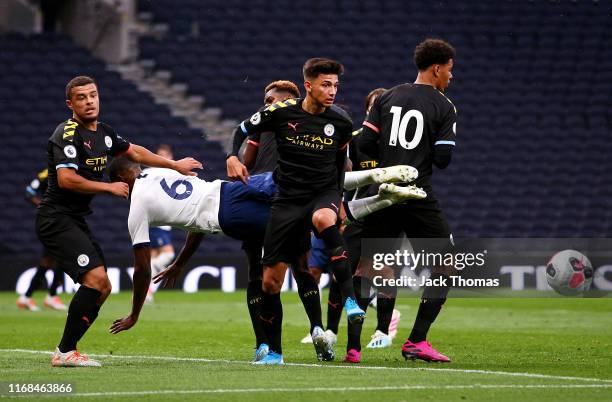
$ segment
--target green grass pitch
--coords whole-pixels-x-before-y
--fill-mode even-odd
[[[513,401],[612,400],[612,299],[449,299],[428,339],[442,352],[450,356],[454,362],[445,365],[403,361],[399,349],[412,324],[418,302],[416,298],[398,300],[398,309],[403,313],[398,336],[390,349],[364,350],[360,366],[341,363],[346,343],[346,327],[341,325],[336,363],[317,363],[312,345],[303,345],[298,342],[307,332],[306,316],[296,294],[283,294],[284,308],[283,346],[286,365],[282,367],[250,366],[254,344],[243,291],[232,294],[208,291],[192,294],[169,291],[158,293],[154,305],[145,306],[139,323],[128,332],[110,336],[107,329],[112,320],[126,314],[130,308],[130,293],[112,294],[97,320],[80,344],[82,353],[99,355],[104,367],[59,369],[50,367],[50,354],[60,338],[64,323],[64,313],[45,310],[37,313],[19,311],[14,304],[16,297],[13,293],[0,293],[0,382],[68,382],[74,384],[76,393],[63,399],[96,400],[253,400],[330,401],[462,400]],[[375,327],[375,311],[369,310],[363,334],[364,346]],[[58,396],[27,395],[20,400],[56,400]],[[42,292],[36,292],[35,299],[42,300]],[[4,392],[0,399],[11,397]]]

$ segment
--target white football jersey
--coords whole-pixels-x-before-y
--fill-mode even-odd
[[[137,245],[149,243],[149,227],[166,225],[184,230],[205,233],[215,233],[221,231],[218,218],[220,198],[221,180],[207,182],[194,176],[185,176],[171,169],[151,168],[142,173],[135,181],[131,194],[131,202],[128,220],[128,226],[133,245]]]

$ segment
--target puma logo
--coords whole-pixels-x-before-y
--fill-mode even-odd
[[[275,316],[273,316],[269,319],[265,319],[264,317],[260,315],[259,318],[261,320],[270,325],[272,324],[274,319],[275,319]]]
[[[288,122],[288,126],[293,129],[294,132],[297,132],[297,127],[299,123],[294,123]]]
[[[334,303],[328,300],[328,304],[331,308],[335,309],[339,308],[340,304],[341,303]]]
[[[81,319],[85,321],[86,325],[89,327],[91,324],[89,319],[85,316],[81,317]]]
[[[91,145],[91,140],[89,141],[83,141],[83,144],[88,148],[90,149],[88,150],[92,150]]]

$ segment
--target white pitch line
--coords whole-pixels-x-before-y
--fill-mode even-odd
[[[424,390],[436,390],[445,389],[449,390],[460,389],[585,389],[612,388],[612,384],[543,384],[539,385],[519,384],[470,384],[468,385],[411,385],[360,387],[322,387],[300,388],[266,388],[210,389],[178,390],[162,390],[132,391],[73,393],[65,394],[38,394],[35,396],[90,397],[138,396],[152,395],[201,394],[251,393],[272,392],[284,393],[293,392],[362,392],[385,391]],[[32,397],[32,394],[24,395],[12,395],[2,394],[0,397]]]
[[[520,372],[511,372],[468,369],[442,368],[400,367],[371,366],[353,365],[318,364],[297,363],[285,363],[284,366],[305,367],[312,367],[334,369],[380,370],[384,370],[446,372],[491,375],[545,379],[593,382],[608,383],[612,384],[612,379],[606,379],[583,377],[550,375],[544,374]],[[176,361],[210,363],[245,364],[250,364],[250,361],[244,361],[217,359],[195,358],[168,356],[145,356],[97,354],[88,354],[88,356],[101,358],[118,359],[149,360]],[[0,349],[0,353],[22,353],[52,355],[54,352],[36,350],[20,349]]]

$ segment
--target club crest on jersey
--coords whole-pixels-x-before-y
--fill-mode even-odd
[[[113,143],[112,139],[108,136],[105,136],[105,143],[108,148],[111,148],[113,144]]]
[[[335,127],[330,123],[329,123],[324,126],[324,132],[326,136],[333,136],[333,135],[335,132]]]
[[[258,112],[254,114],[253,114],[250,119],[251,124],[256,125],[258,125],[261,121],[261,114],[262,113]]]
[[[86,254],[82,254],[78,256],[77,261],[78,265],[82,267],[86,266],[89,262],[89,258]]]
[[[63,150],[65,155],[69,158],[73,158],[76,157],[77,152],[75,147],[72,145],[66,145]]]

